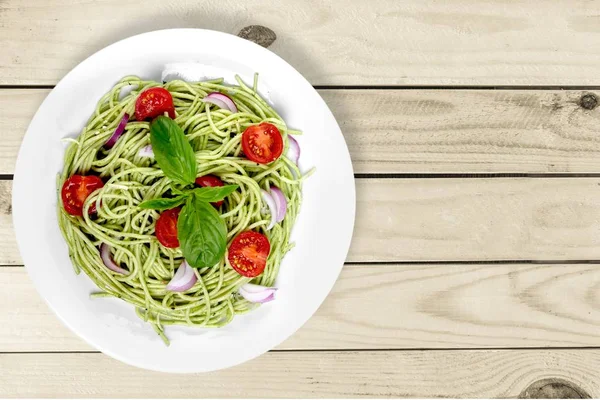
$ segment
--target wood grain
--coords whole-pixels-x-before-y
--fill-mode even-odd
[[[1,354],[0,396],[26,398],[39,397],[90,398],[162,398],[215,397],[268,398],[397,397],[437,397],[502,398],[515,397],[532,383],[540,379],[554,377],[571,382],[594,397],[600,396],[600,387],[597,377],[600,361],[600,350],[502,350],[498,351],[421,351],[399,352],[395,351],[333,352],[271,352],[240,366],[221,371],[198,375],[161,374],[130,367],[101,354]]]
[[[357,218],[348,261],[439,261],[458,260],[462,261],[501,260],[549,260],[600,259],[600,207],[597,202],[600,191],[600,180],[595,178],[443,179],[360,179],[356,181],[357,193]]]
[[[547,91],[395,90],[331,90],[320,92],[336,117],[346,138],[356,173],[511,173],[600,172],[600,136],[597,131],[600,121],[600,107],[590,110],[580,107],[580,100],[585,95],[594,93],[579,91]]]
[[[12,181],[0,181],[0,265],[11,265],[22,264],[15,238],[12,220]]]
[[[13,174],[19,149],[27,128],[35,113],[48,93],[48,90],[12,90],[2,89],[0,93],[0,126],[2,126],[2,140],[0,140],[0,174]]]
[[[432,179],[356,179],[357,211],[353,240],[347,260],[351,262],[395,261],[432,261],[543,260],[600,260],[600,205],[598,201],[600,194],[600,178],[520,178]],[[21,264],[15,243],[9,211],[11,181],[0,181],[0,265]]]
[[[600,264],[450,264],[446,261],[535,260],[600,260],[600,178],[432,179],[357,179],[357,223],[348,262],[392,262],[347,265],[329,298],[310,321],[276,350],[242,366],[200,376],[160,374],[133,368],[97,353],[62,326],[38,296],[20,264],[11,222],[11,181],[0,181],[0,348],[0,397],[515,397],[540,392],[540,382],[563,382],[562,392],[600,396],[600,349],[539,350],[545,346],[580,347],[598,346],[600,317]],[[345,90],[320,90],[346,135],[356,173],[600,173],[599,99],[600,71],[600,3],[583,0],[559,0],[547,3],[519,2],[388,0],[361,1],[225,0],[218,2],[183,0],[132,0],[64,1],[4,0],[0,2],[0,85],[53,85],[80,61],[112,42],[149,30],[188,27],[213,29],[236,34],[245,26],[261,25],[273,31],[271,49],[288,61],[314,85],[344,85]],[[3,128],[0,144],[0,175],[13,173],[19,144],[29,122],[48,90],[0,89],[0,122]],[[491,85],[594,85],[596,91],[480,90],[346,90],[355,85]],[[392,264],[396,261],[419,261],[413,264]],[[491,350],[504,347],[539,349]]]
[[[256,24],[271,28],[278,37],[270,49],[288,61],[315,85],[496,85],[511,84],[534,85],[600,85],[600,4],[583,0],[556,0],[541,7],[535,2],[488,2],[473,0],[445,2],[413,0],[400,2],[393,0],[362,1],[356,0],[323,2],[316,0],[298,2],[291,0],[224,0],[220,2],[181,0],[148,0],[141,6],[138,0],[67,1],[63,0],[30,1],[24,0],[4,0],[1,5],[0,44],[0,84],[54,84],[78,63],[96,51],[120,39],[150,30],[187,27],[212,29],[236,34],[245,26]]]
[[[600,173],[600,106],[589,110],[579,106],[584,96],[596,96],[593,92],[577,91],[453,90],[319,90],[338,120],[347,141],[356,173],[363,173],[596,173]],[[13,174],[19,145],[30,121],[48,90],[6,90],[0,90],[0,124],[5,127],[0,145],[0,174]]]
[[[345,265],[333,290],[319,310],[306,325],[280,346],[278,350],[353,349],[409,349],[533,347],[550,347],[597,346],[600,341],[598,326],[600,322],[600,265],[450,265],[446,264],[400,265],[362,265]],[[63,326],[38,295],[22,267],[0,267],[0,352],[89,351],[93,349]]]

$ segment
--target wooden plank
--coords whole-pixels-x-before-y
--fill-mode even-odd
[[[432,261],[543,260],[600,260],[600,205],[598,201],[600,182],[599,178],[518,178],[446,179],[357,179],[357,213],[353,240],[347,260],[351,262],[395,261]],[[21,264],[13,234],[10,213],[10,195],[11,181],[0,181],[0,266]]]
[[[367,265],[346,265],[332,292],[318,311],[305,326],[280,346],[278,350],[351,349],[386,349],[540,347],[596,346],[600,341],[600,307],[594,294],[600,278],[600,265],[447,265]],[[0,352],[88,351],[93,349],[63,326],[43,302],[21,266],[0,268]]]
[[[4,181],[0,180],[0,265],[15,265],[22,264],[21,258],[17,247],[12,220],[12,181]]]
[[[400,90],[330,90],[321,92],[337,119],[346,138],[356,173],[497,173],[600,172],[600,138],[597,127],[600,123],[600,108],[590,111],[580,106],[581,97],[593,93],[578,91],[542,91]]]
[[[0,142],[0,174],[13,174],[19,149],[28,126],[35,113],[48,93],[48,90],[10,90],[4,89],[0,91],[0,108],[2,112],[0,115],[0,124],[3,128],[2,133],[2,139]]]
[[[600,172],[600,136],[597,131],[600,121],[600,108],[589,110],[580,107],[581,97],[591,93],[575,90],[571,91],[413,90],[319,90],[337,118],[346,138],[356,173],[495,173],[510,172],[525,173]],[[6,90],[0,90],[0,108],[5,111],[0,116],[0,124],[5,128],[0,146],[0,174],[13,174],[19,145],[30,121],[48,90]]]
[[[357,193],[357,215],[353,240],[348,261],[429,261],[534,260],[551,260],[600,259],[600,208],[598,204],[599,180],[595,178],[494,178],[490,179],[360,179],[356,181]]]
[[[0,84],[54,84],[75,65],[97,50],[125,37],[155,29],[192,27],[212,29],[236,34],[245,26],[256,24],[268,26],[278,37],[270,48],[293,65],[315,85],[380,85],[391,84],[440,85],[487,85],[510,84],[535,85],[598,85],[600,81],[600,33],[598,16],[600,4],[583,0],[557,0],[540,7],[536,2],[486,2],[467,0],[449,2],[380,0],[367,2],[358,0],[329,2],[281,0],[225,0],[218,2],[191,2],[187,0],[147,0],[142,6],[138,0],[117,0],[65,2],[61,0],[34,2],[23,0],[4,0],[1,9],[3,22],[0,27]]]
[[[271,352],[240,366],[205,374],[162,374],[134,368],[97,353],[63,354],[0,354],[0,364],[3,368],[0,377],[0,396],[26,398],[39,397],[116,398],[188,398],[200,396],[211,398],[224,397],[257,398],[272,397],[278,398],[391,397],[436,397],[503,398],[516,397],[536,381],[547,378],[560,378],[596,399],[600,394],[597,372],[600,367],[600,350],[569,350],[489,351],[442,351],[318,352]]]

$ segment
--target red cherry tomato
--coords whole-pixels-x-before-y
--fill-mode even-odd
[[[228,260],[233,269],[241,275],[247,277],[255,277],[263,273],[266,266],[267,258],[270,252],[270,244],[266,236],[260,233],[252,231],[245,231],[236,236],[233,240],[228,251]]]
[[[101,188],[105,185],[100,178],[96,176],[91,176],[73,175],[64,182],[62,187],[61,194],[63,205],[66,211],[70,214],[76,216],[83,216],[83,206],[88,196],[96,190]],[[96,203],[90,205],[87,213],[92,214],[96,212]]]
[[[176,208],[164,211],[163,211],[156,222],[155,233],[158,240],[162,245],[168,248],[176,248],[180,246],[177,236],[177,223],[179,214],[181,210],[180,208]]]
[[[219,187],[224,186],[224,183],[218,177],[211,175],[207,175],[200,177],[195,180],[195,184],[201,187]],[[222,200],[217,202],[211,203],[214,207],[219,207],[225,202]]]
[[[268,123],[263,123],[249,127],[242,133],[242,149],[247,158],[255,162],[262,164],[266,164],[275,160],[281,156],[283,149],[283,140],[280,132],[275,125]]]
[[[155,88],[151,88],[144,91],[138,96],[135,106],[135,116],[138,121],[142,121],[149,118],[154,118],[167,112],[170,118],[175,119],[175,113],[172,95],[164,88],[157,87]]]

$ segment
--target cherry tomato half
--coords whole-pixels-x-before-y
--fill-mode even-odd
[[[135,106],[135,116],[138,121],[142,121],[149,118],[154,118],[167,112],[170,118],[175,119],[175,113],[172,95],[166,89],[158,87],[152,88],[143,91],[138,97]]]
[[[233,269],[241,275],[247,277],[255,277],[263,273],[266,266],[267,258],[270,252],[270,244],[266,236],[260,233],[252,231],[245,231],[236,236],[233,240],[228,251],[228,260]]]
[[[177,234],[177,223],[179,214],[181,210],[180,208],[176,208],[164,211],[163,211],[156,222],[155,233],[158,240],[162,245],[168,248],[176,248],[180,246]]]
[[[70,214],[76,216],[83,216],[83,206],[85,201],[92,192],[103,187],[104,183],[99,177],[91,175],[89,176],[73,175],[64,182],[62,187],[61,194],[63,205],[66,211]],[[87,213],[92,214],[96,212],[96,203],[90,205]]]
[[[242,149],[247,158],[255,162],[262,164],[266,164],[272,162],[281,156],[284,147],[282,137],[280,132],[276,126],[265,122],[258,125],[254,125],[247,128],[242,135]]]
[[[201,187],[219,187],[224,186],[224,183],[217,177],[213,175],[204,175],[206,176],[199,177],[195,180],[195,184]],[[220,207],[224,202],[225,201],[221,200],[220,201],[212,203],[211,204],[216,207]]]

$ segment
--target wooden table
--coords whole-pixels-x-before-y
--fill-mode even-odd
[[[394,0],[351,1],[235,0],[207,1],[185,0],[1,0],[0,11],[0,397],[272,397],[435,396],[490,397],[557,395],[565,397],[600,396],[600,109],[600,2],[567,0],[521,2]],[[249,363],[223,371],[196,376],[159,374],[130,367],[95,351],[63,326],[37,295],[23,267],[15,242],[11,219],[11,181],[19,145],[32,116],[53,85],[77,63],[108,44],[134,34],[163,28],[200,27],[235,33],[252,24],[270,28],[277,38],[269,48],[292,64],[320,91],[341,125],[354,162],[358,198],[356,228],[347,263],[335,288],[316,315],[297,333],[278,348]],[[249,38],[271,41],[253,27],[243,30]]]

